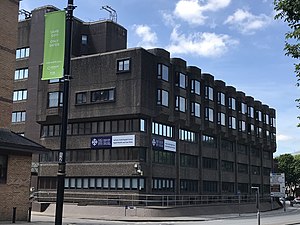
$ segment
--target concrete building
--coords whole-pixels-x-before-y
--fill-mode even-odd
[[[270,173],[272,169],[273,154],[276,150],[275,110],[220,80],[215,80],[213,75],[202,73],[200,67],[188,66],[185,60],[178,58],[170,58],[170,53],[163,49],[126,48],[127,30],[110,20],[87,23],[76,19],[74,23],[71,75],[70,89],[67,152],[67,174],[65,182],[66,193],[113,193],[183,195],[230,195],[238,193],[251,194],[251,186],[259,186],[264,196],[270,193]],[[43,154],[35,160],[40,162],[37,180],[37,190],[55,194],[60,131],[63,82],[58,80],[41,81],[43,53],[44,14],[57,9],[51,6],[45,6],[32,11],[32,17],[19,22],[18,49],[25,52],[22,58],[17,59],[13,121],[13,130],[26,136],[53,150],[48,154]],[[14,120],[14,115],[21,112],[26,114],[26,119]]]

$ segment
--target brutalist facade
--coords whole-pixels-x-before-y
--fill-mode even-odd
[[[70,85],[69,113],[67,147],[67,176],[65,182],[66,191],[79,192],[160,194],[227,195],[239,193],[249,194],[252,186],[259,186],[264,194],[270,193],[270,173],[272,169],[273,154],[276,150],[275,110],[219,80],[215,80],[212,75],[202,73],[200,68],[193,66],[187,66],[187,62],[179,58],[170,58],[170,53],[163,49],[126,48],[127,30],[112,21],[100,21],[92,23],[86,23],[75,19],[73,42],[72,77]],[[50,154],[40,155],[37,182],[38,190],[55,191],[58,155],[60,139],[63,82],[58,80],[41,81],[43,47],[43,14],[56,8],[48,6],[33,10],[31,18],[20,22],[19,27],[19,48],[30,48],[30,54],[23,59],[17,61],[17,70],[27,69],[28,78],[15,81],[15,91],[22,90],[29,91],[25,99],[15,101],[14,108],[26,112],[26,121],[13,121],[13,128],[52,150]]]

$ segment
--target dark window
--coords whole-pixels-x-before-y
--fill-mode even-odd
[[[203,191],[206,192],[217,193],[218,191],[218,182],[216,181],[205,181],[204,179],[203,184]]]
[[[260,167],[258,166],[252,166],[251,169],[252,167],[251,171],[252,169],[252,175],[260,175]]]
[[[217,170],[218,166],[217,165],[217,159],[209,158],[207,158],[203,157],[202,160],[203,167],[204,169],[208,169]]]
[[[198,168],[198,156],[185,154],[180,154],[180,166],[183,167]]]
[[[198,192],[198,180],[191,180],[185,179],[181,179],[180,182],[180,189],[181,191],[190,192]]]
[[[248,155],[248,153],[247,146],[242,144],[237,144],[237,153],[239,154]]]
[[[170,165],[175,165],[175,153],[170,151],[163,151],[157,150],[153,150],[153,155],[152,159],[153,163],[165,164]]]
[[[238,163],[237,167],[238,165],[238,173],[241,173],[248,174],[248,165],[246,164]]]
[[[81,93],[76,93],[76,104],[82,104],[87,102],[87,92],[79,92]]]
[[[158,64],[158,78],[166,81],[169,81],[169,67],[163,64]]]
[[[115,98],[114,93],[114,89],[109,89],[105,90],[101,90],[93,91],[91,93],[91,102],[101,102],[114,101]]]
[[[203,146],[214,148],[218,147],[217,146],[217,142],[216,138],[215,138],[211,136],[206,135],[202,135],[202,140]]]
[[[200,81],[196,80],[191,80],[191,93],[196,93],[194,94],[200,95]]]
[[[229,161],[222,160],[222,170],[228,172],[233,172],[234,170],[234,163]]]
[[[224,150],[228,151],[233,152],[234,148],[233,146],[234,146],[232,141],[222,139],[221,142],[221,149]]]
[[[7,177],[7,167],[8,157],[5,155],[0,155],[0,184],[6,183]]]
[[[63,103],[63,92],[49,92],[48,95],[48,107],[50,108],[61,107]]]
[[[164,178],[152,178],[152,190],[157,191],[174,191],[175,183],[174,179]]]
[[[234,183],[232,182],[222,182],[222,192],[225,193],[234,193]]]
[[[118,60],[117,63],[117,71],[120,72],[125,72],[130,71],[130,59],[125,59],[121,60]]]

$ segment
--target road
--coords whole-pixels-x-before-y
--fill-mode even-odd
[[[258,224],[257,218],[255,212],[250,214],[245,214],[239,215],[235,214],[227,215],[216,215],[196,217],[186,217],[160,218],[152,217],[148,218],[134,217],[130,217],[118,218],[119,222],[113,218],[108,218],[104,220],[69,218],[63,218],[63,225],[254,225]],[[300,224],[300,205],[293,207],[288,207],[286,213],[282,209],[274,211],[261,213],[261,225],[295,225]],[[34,214],[32,217],[32,223],[16,222],[16,224],[31,225],[54,225],[54,216],[49,216]],[[0,222],[0,225],[7,225],[12,223],[6,223]],[[123,221],[125,220],[133,220],[131,221]]]

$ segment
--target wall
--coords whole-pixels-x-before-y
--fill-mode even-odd
[[[27,220],[28,210],[29,206],[29,194],[30,184],[31,162],[31,156],[25,156],[9,155],[8,161],[7,182],[6,184],[0,184],[0,197],[1,201],[0,208],[0,221],[7,220],[12,220],[13,207],[16,207],[16,220]]]

